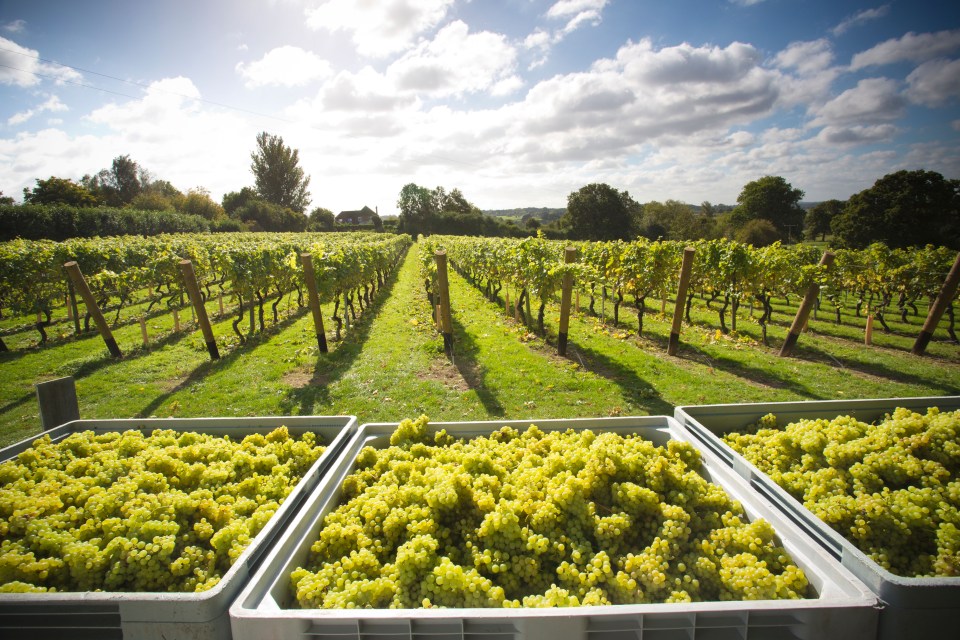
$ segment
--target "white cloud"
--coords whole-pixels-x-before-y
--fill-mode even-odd
[[[20,33],[24,31],[26,27],[26,22],[21,19],[17,19],[3,25],[3,30],[12,33]]]
[[[946,55],[960,48],[960,29],[939,31],[935,33],[924,33],[920,34],[909,32],[900,38],[891,39],[883,42],[863,52],[854,55],[850,66],[851,70],[858,70],[866,67],[890,64],[902,61],[910,61],[918,63]]]
[[[470,34],[468,26],[461,21],[454,21],[439,31],[433,40],[423,42],[387,67],[385,76],[399,92],[413,92],[419,95],[434,97],[455,96],[486,91],[495,87],[501,92],[519,87],[523,82],[514,74],[516,63],[516,52],[503,35],[486,32]]]
[[[61,84],[65,81],[76,81],[82,79],[81,74],[67,67],[41,62],[37,51],[23,47],[8,39],[0,37],[0,84],[14,85],[22,87],[29,87],[39,85],[45,77],[54,80],[56,84]]]
[[[600,24],[602,11],[610,0],[560,0],[551,6],[545,15],[550,20],[567,20],[563,27],[551,30],[542,28],[538,28],[524,39],[523,46],[528,50],[536,51],[538,55],[528,66],[528,71],[543,65],[549,57],[549,53],[552,47],[562,42],[564,38],[585,24],[596,26]]]
[[[7,124],[12,126],[22,124],[38,114],[46,111],[51,112],[57,112],[68,111],[68,106],[62,103],[56,95],[52,95],[43,103],[32,109],[17,113],[7,119]]]
[[[845,91],[815,112],[816,117],[812,123],[815,126],[844,125],[848,126],[874,124],[893,121],[905,115],[906,101],[900,92],[900,87],[896,81],[886,78],[861,79],[855,87]]]
[[[841,35],[852,28],[886,16],[889,12],[891,5],[886,4],[876,8],[863,10],[845,19],[835,26],[830,32],[835,36]]]
[[[859,125],[847,127],[839,126],[828,126],[823,128],[817,136],[817,140],[833,145],[853,145],[889,141],[899,132],[898,128],[891,124],[882,124],[878,125]]]
[[[906,80],[908,85],[907,95],[913,102],[930,107],[940,107],[949,103],[951,99],[960,96],[960,60],[949,60],[941,58],[929,61],[921,65],[909,74]]]
[[[245,80],[245,85],[249,88],[273,85],[292,87],[305,85],[311,82],[331,76],[333,72],[330,63],[314,53],[298,47],[288,45],[272,49],[260,59],[249,63],[237,63],[236,70]]]
[[[327,0],[321,4],[306,11],[308,27],[331,32],[344,31],[349,33],[359,53],[372,57],[384,57],[407,49],[414,45],[418,36],[436,27],[445,17],[454,0],[421,0],[414,2],[407,0]]]
[[[792,43],[773,58],[774,67],[785,71],[780,83],[781,96],[780,103],[784,106],[806,105],[808,109],[815,109],[828,100],[833,83],[841,74],[841,69],[833,65],[834,56],[830,42],[824,38],[814,41]]]

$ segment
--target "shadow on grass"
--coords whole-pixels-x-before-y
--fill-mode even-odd
[[[650,383],[639,376],[634,370],[611,358],[607,355],[585,346],[577,344],[572,340],[568,342],[566,359],[574,363],[580,364],[583,368],[590,372],[603,377],[619,387],[623,393],[634,405],[642,407],[652,415],[673,415],[674,406],[665,400]]]
[[[331,353],[319,354],[309,382],[301,387],[290,389],[280,401],[281,412],[288,415],[309,415],[315,413],[314,409],[317,405],[324,406],[330,404],[329,385],[338,380],[348,371],[362,352],[374,321],[381,312],[383,304],[389,299],[406,253],[399,260],[397,265],[387,277],[384,284],[376,293],[374,300],[366,308],[358,320],[351,323],[351,328]]]
[[[848,355],[844,355],[842,360],[820,348],[809,344],[798,343],[793,356],[812,362],[826,364],[835,368],[847,369],[867,375],[886,379],[892,382],[911,384],[938,389],[945,394],[951,395],[960,393],[960,380],[951,384],[942,379],[931,376],[924,376],[906,372],[901,369],[896,369],[882,363],[870,362]],[[937,359],[939,364],[950,364],[950,361]],[[913,357],[909,353],[901,357]]]
[[[228,369],[233,366],[239,358],[254,351],[267,340],[302,318],[309,310],[305,308],[300,308],[283,318],[278,323],[267,326],[263,332],[257,334],[225,355],[221,355],[219,360],[208,360],[195,367],[185,379],[168,391],[157,396],[136,415],[140,418],[150,417],[156,409],[164,404],[170,397],[197,382],[201,380],[213,370]],[[181,333],[167,337],[172,342],[183,337]],[[150,350],[141,349],[144,355],[153,350],[152,342]]]
[[[506,416],[506,410],[492,391],[489,386],[485,384],[486,373],[483,366],[478,362],[479,347],[464,327],[457,319],[453,317],[454,353],[452,362],[470,389],[474,390],[489,416],[500,417]]]

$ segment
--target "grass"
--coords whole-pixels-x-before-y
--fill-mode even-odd
[[[679,404],[958,394],[960,390],[960,348],[940,339],[931,344],[928,357],[911,356],[909,350],[922,318],[905,325],[890,317],[891,335],[875,329],[875,347],[863,347],[862,319],[845,316],[843,325],[833,325],[831,308],[825,307],[802,336],[793,358],[776,356],[796,308],[779,300],[769,332],[769,346],[762,344],[759,326],[742,310],[736,335],[719,334],[716,313],[695,301],[691,325],[684,325],[678,357],[665,355],[671,320],[659,315],[659,302],[646,313],[642,338],[631,305],[622,307],[619,326],[612,327],[608,300],[603,320],[582,310],[572,316],[567,357],[556,355],[557,305],[549,307],[544,338],[504,315],[503,301],[491,302],[455,272],[450,273],[455,345],[452,359],[444,356],[442,340],[434,327],[413,254],[409,255],[341,341],[332,341],[331,305],[324,306],[330,353],[319,353],[310,314],[288,299],[276,324],[268,316],[265,330],[240,343],[231,326],[232,316],[218,317],[216,300],[209,305],[222,358],[211,362],[197,330],[174,333],[170,312],[154,313],[148,320],[151,344],[142,346],[137,307],[126,310],[114,332],[125,357],[112,360],[97,333],[72,337],[72,323],[56,324],[47,345],[35,346],[38,334],[30,328],[4,336],[12,352],[0,354],[0,444],[10,444],[40,431],[34,383],[66,375],[74,376],[83,418],[114,418],[273,415],[357,415],[361,422],[395,421],[425,413],[433,420],[527,419],[670,413]],[[4,327],[29,324],[26,319],[5,319]]]

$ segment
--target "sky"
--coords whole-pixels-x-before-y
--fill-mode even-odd
[[[848,198],[893,171],[923,169],[960,179],[960,3],[929,0],[173,0],[158,2],[122,0],[0,0],[0,192],[19,201],[24,190],[51,176],[77,180],[107,167],[121,154],[182,190],[205,188],[215,200],[254,183],[250,162],[259,131],[281,136],[310,178],[311,205],[338,211],[370,207],[391,216],[404,184],[458,189],[481,209],[565,206],[569,193],[598,181],[626,191],[638,202],[671,200],[733,204],[744,185],[765,175],[782,176],[809,201]]]

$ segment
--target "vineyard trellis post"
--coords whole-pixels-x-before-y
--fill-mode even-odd
[[[957,291],[960,284],[960,253],[958,253],[953,265],[945,280],[940,292],[931,306],[926,320],[918,336],[912,349],[913,355],[923,355],[943,314],[952,300]]]
[[[72,280],[68,280],[68,293],[69,303],[68,303],[75,329],[75,335],[79,336],[82,333],[75,290]]]
[[[682,260],[672,326],[668,346],[668,354],[672,356],[676,355],[679,345],[679,340],[686,300],[686,295],[691,273],[695,251],[694,247],[686,247],[684,250]]]
[[[309,304],[313,317],[318,346],[321,353],[327,353],[328,349],[317,288],[315,273],[311,253],[301,253],[301,260],[304,271],[304,278],[308,293]]]
[[[190,260],[185,259],[180,261],[180,266],[182,274],[195,315],[205,341],[206,346],[211,359],[216,360],[220,357],[216,342],[205,307],[204,300],[201,294],[193,266]]]
[[[451,318],[447,267],[447,255],[445,250],[440,249],[436,251],[434,255],[437,267],[437,278],[438,290],[440,301],[440,321],[444,344],[444,349],[447,356],[452,357],[453,351],[452,316]]]
[[[568,269],[563,276],[562,282],[560,314],[558,336],[558,354],[562,356],[566,355],[566,350],[568,339],[569,318],[570,314],[573,282],[573,273]],[[564,255],[564,262],[568,265],[576,261],[577,250],[573,247],[566,247]]]
[[[108,324],[99,307],[76,261],[69,261],[63,265],[71,281],[76,289],[80,294],[88,311],[91,315],[111,355],[116,358],[122,358],[122,353],[113,336]]]
[[[803,299],[788,333],[779,353],[779,357],[786,357],[790,355],[809,317],[811,311],[819,294],[820,286],[816,281],[812,281]],[[828,270],[833,263],[835,256],[831,251],[825,251],[819,263],[820,266]]]

